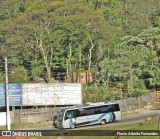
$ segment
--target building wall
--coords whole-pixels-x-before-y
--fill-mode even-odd
[[[8,125],[5,123],[7,122],[6,119],[6,112],[0,112],[0,126]],[[11,122],[11,121],[10,120],[10,122]]]

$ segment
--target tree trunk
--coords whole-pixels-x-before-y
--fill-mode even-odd
[[[79,69],[81,69],[81,63],[82,56],[81,51],[81,45],[79,45]],[[81,70],[80,70],[78,74],[77,73],[78,78],[77,82],[79,82],[80,84],[81,80]]]
[[[72,61],[71,63],[72,50],[70,43],[69,44],[68,48],[69,46],[69,66],[70,78],[70,82],[74,81],[72,79]]]
[[[66,81],[68,82],[69,73],[68,66],[68,59],[67,61],[67,65],[66,74],[67,78],[66,76]]]
[[[94,45],[90,35],[89,36],[88,34],[91,45],[91,48],[89,50],[89,55],[88,53],[89,60],[88,67],[87,78],[87,82],[90,82],[90,78],[89,75],[92,62],[91,58],[92,60],[92,50],[94,47]]]
[[[43,43],[42,38],[41,38],[43,34],[42,33],[41,31],[40,35],[37,36],[36,28],[35,30],[34,28],[35,33],[36,43],[37,47],[39,48],[43,58],[45,66],[47,70],[47,78],[48,78],[47,82],[50,82],[51,74],[51,70],[50,63],[52,62],[52,58],[53,48],[51,48],[51,58],[49,62],[49,58],[48,58],[46,53],[45,52],[44,48],[43,47]]]
[[[125,25],[127,28],[128,24],[128,4],[127,0],[123,0],[124,4],[124,8],[125,18]]]
[[[45,53],[43,46],[42,39],[38,40],[41,41],[39,43],[39,47],[40,49],[44,60],[45,66],[47,70],[48,84],[50,82],[51,74],[50,67],[48,61],[47,55]]]

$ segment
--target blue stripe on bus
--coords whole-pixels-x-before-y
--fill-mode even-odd
[[[110,112],[106,113],[102,113],[104,114],[100,115],[100,117],[94,120],[82,123],[78,123],[81,124],[85,124],[89,123],[87,124],[92,123],[96,123],[100,121],[98,120],[100,120],[108,114],[109,114],[109,121],[107,122],[112,122],[113,118],[113,114]],[[69,124],[70,125],[74,124],[73,123],[72,117],[71,119],[70,117]]]
[[[73,122],[71,117],[69,122],[70,126]]]
[[[110,113],[103,113],[98,119],[90,121],[90,123],[95,123],[99,121],[101,119],[108,114],[109,114],[109,121],[107,122],[112,122],[113,118],[113,117],[112,113],[108,112]]]
[[[109,122],[112,122],[113,118],[113,117],[112,113],[107,113],[110,115]]]

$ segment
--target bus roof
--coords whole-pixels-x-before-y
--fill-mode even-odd
[[[87,108],[92,107],[105,105],[118,104],[120,103],[116,102],[99,102],[97,103],[89,103],[82,105],[72,106],[59,109],[62,110],[73,109],[86,108],[89,107]]]

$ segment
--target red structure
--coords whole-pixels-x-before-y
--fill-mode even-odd
[[[74,73],[73,76],[73,82],[82,83],[89,83],[93,82],[95,78],[95,74],[92,72],[83,72],[79,73]]]

